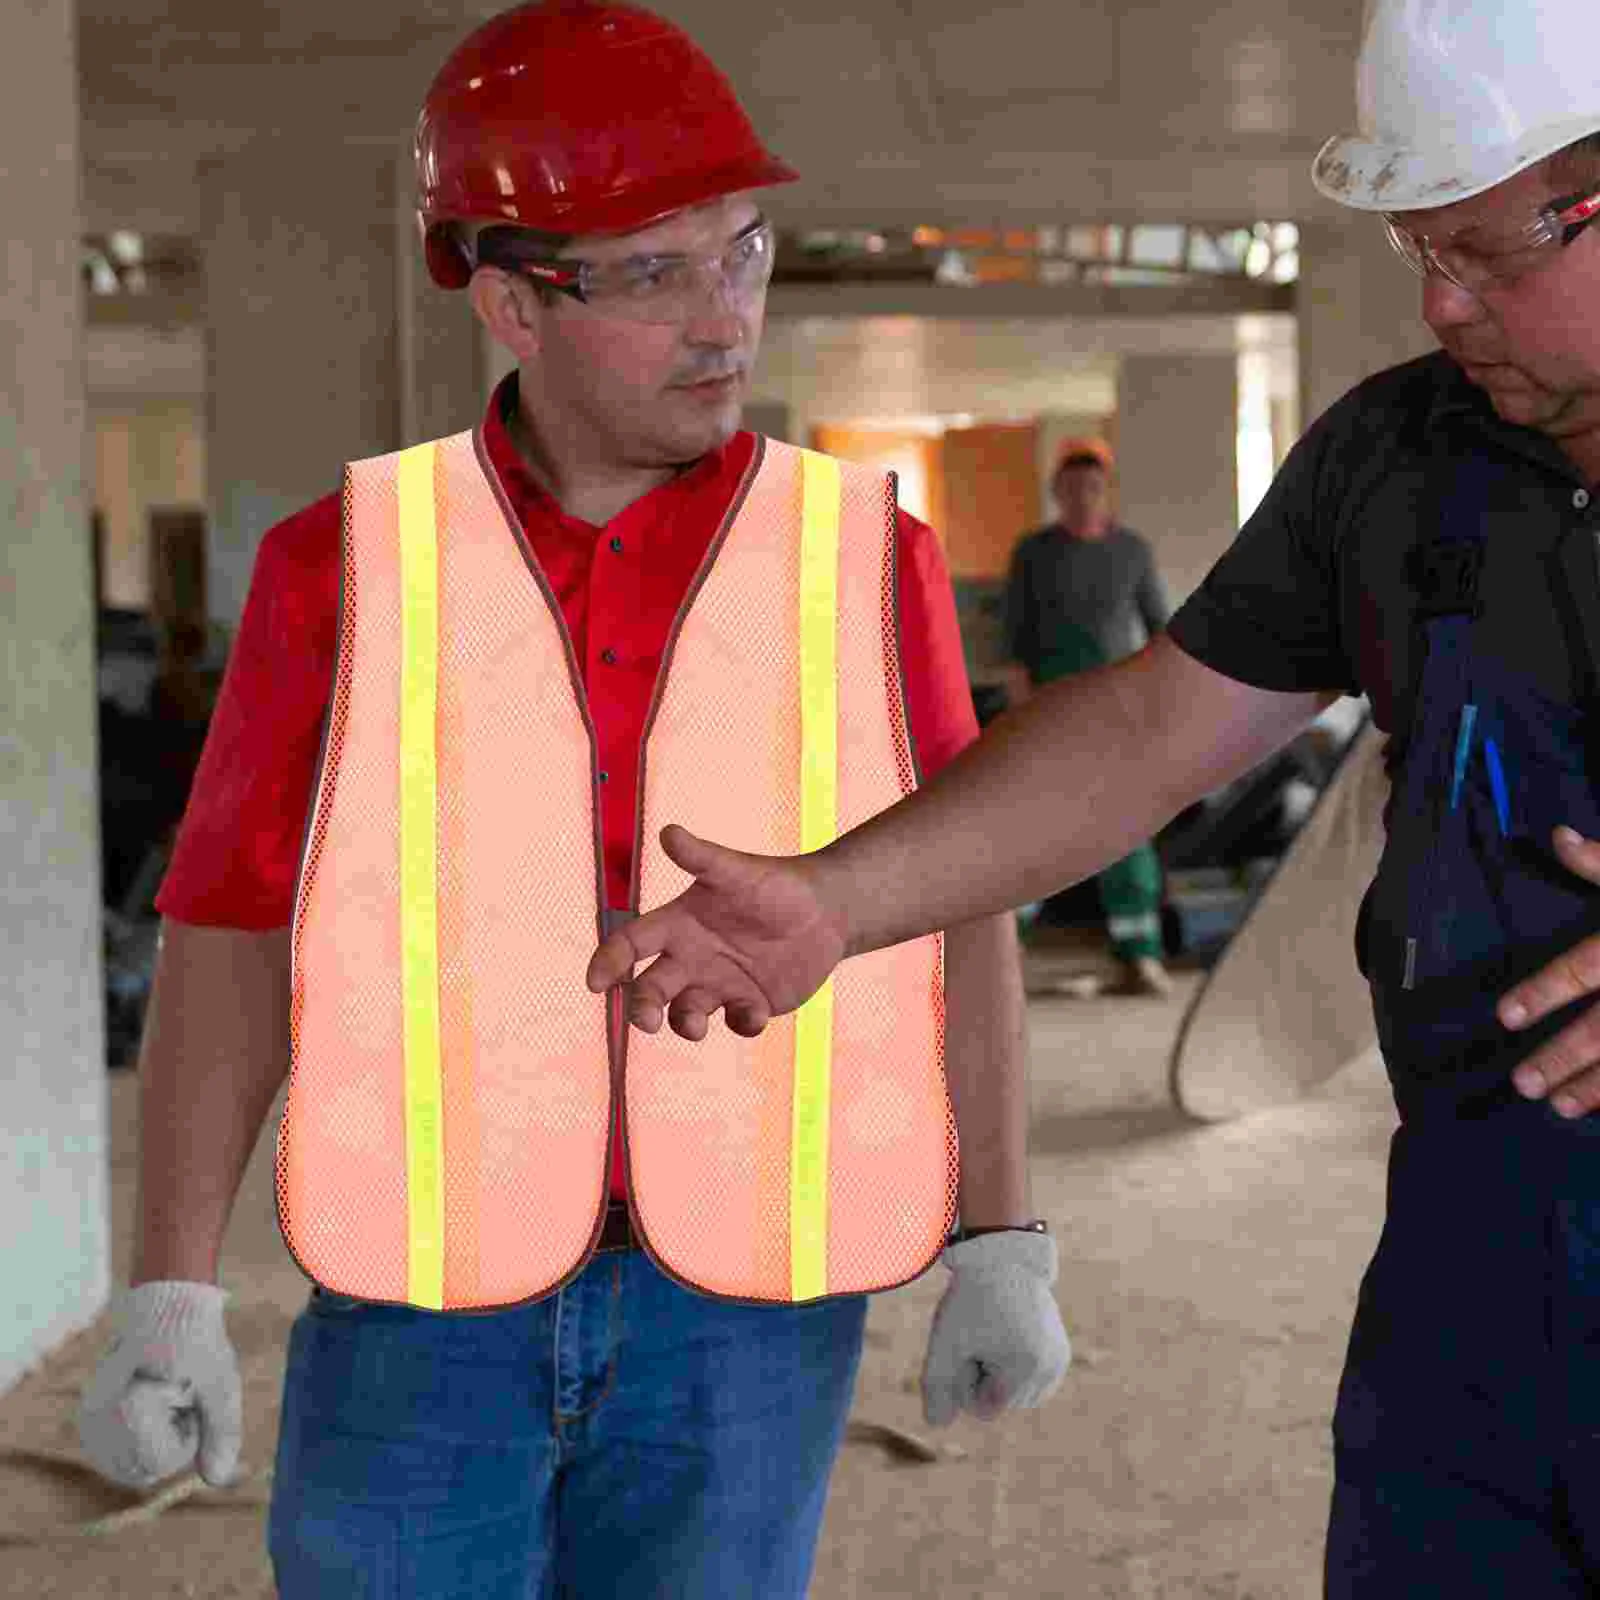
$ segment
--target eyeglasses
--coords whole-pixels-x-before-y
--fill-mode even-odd
[[[772,278],[775,256],[775,235],[771,223],[760,219],[736,237],[726,250],[714,255],[642,255],[605,263],[560,258],[522,256],[512,243],[497,243],[480,257],[480,264],[496,266],[528,277],[618,320],[657,324],[679,324],[688,321],[712,295],[720,293],[735,309],[747,309],[764,291]]]
[[[1426,236],[1413,231],[1391,214],[1383,216],[1389,243],[1420,278],[1433,271],[1473,295],[1507,287],[1550,261],[1557,252],[1571,244],[1600,214],[1600,188],[1551,201],[1522,231],[1493,245],[1434,245]]]

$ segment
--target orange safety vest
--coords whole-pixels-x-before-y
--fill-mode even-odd
[[[341,1293],[434,1309],[498,1308],[553,1293],[589,1260],[605,1211],[616,1093],[638,1238],[662,1270],[697,1291],[741,1301],[792,1303],[895,1287],[936,1260],[955,1214],[956,1136],[944,1079],[942,941],[935,935],[850,961],[800,1010],[747,1041],[718,1024],[701,1044],[627,1030],[619,1007],[585,989],[586,958],[605,922],[595,741],[581,679],[559,606],[472,433],[348,468],[337,672],[293,916],[292,1067],[276,1157],[279,1220],[289,1250],[314,1282]],[[666,902],[689,882],[657,843],[667,820],[747,851],[786,855],[819,848],[916,787],[897,645],[895,486],[885,475],[764,440],[673,626],[644,734],[633,908]]]

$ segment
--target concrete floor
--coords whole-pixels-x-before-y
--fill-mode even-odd
[[[1066,1387],[1044,1410],[985,1426],[965,1420],[942,1437],[965,1453],[933,1464],[905,1464],[870,1442],[846,1446],[834,1481],[812,1594],[815,1600],[937,1595],[943,1600],[1047,1596],[1115,1599],[1316,1600],[1329,1481],[1328,1421],[1357,1283],[1378,1233],[1391,1109],[1381,1068],[1371,1057],[1351,1066],[1311,1101],[1224,1126],[1193,1126],[1168,1107],[1165,1064],[1177,1023],[1197,977],[1183,974],[1170,1001],[1035,999],[1031,1006],[1035,1199],[1063,1246],[1060,1296],[1077,1353]],[[269,1597],[273,1590],[260,1549],[260,1507],[194,1500],[146,1526],[78,1546],[0,1551],[0,1597],[105,1597]],[[305,1291],[275,1232],[265,1148],[253,1165],[228,1242],[225,1275],[236,1297],[231,1323],[247,1378],[247,1465],[270,1461],[286,1328]],[[855,1416],[922,1432],[916,1386],[927,1322],[944,1276],[940,1272],[874,1304]],[[0,1446],[73,1455],[72,1408],[104,1335],[99,1328],[74,1341],[0,1401]],[[94,1515],[127,1502],[115,1493],[0,1460],[0,1529]],[[133,1191],[134,1082],[126,1074],[113,1078],[118,1270],[124,1270]]]

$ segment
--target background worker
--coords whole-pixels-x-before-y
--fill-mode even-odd
[[[1113,517],[1111,487],[1114,460],[1110,447],[1097,438],[1080,438],[1063,443],[1051,489],[1058,513],[1054,523],[1023,536],[1013,552],[1006,594],[1006,642],[1012,665],[1007,690],[1019,704],[1038,686],[1130,656],[1166,627],[1171,608],[1147,541]],[[1112,953],[1121,970],[1113,993],[1163,995],[1172,989],[1163,964],[1161,864],[1153,846],[1146,842],[1096,877]]]
[[[468,38],[434,80],[417,131],[419,202],[429,269],[442,287],[468,289],[477,319],[515,359],[464,459],[497,499],[479,525],[445,528],[444,553],[514,531],[517,573],[566,630],[558,691],[590,720],[596,818],[555,815],[541,785],[507,771],[498,749],[466,750],[440,801],[487,796],[490,815],[578,843],[592,885],[598,848],[606,911],[630,905],[644,725],[684,599],[730,559],[717,541],[764,470],[762,441],[738,428],[762,325],[774,241],[754,195],[794,175],[762,148],[724,78],[682,31],[642,9],[568,0],[506,11]],[[340,1596],[763,1596],[802,1595],[857,1369],[866,1307],[858,1293],[793,1305],[741,1305],[681,1288],[638,1249],[621,1146],[612,1129],[610,1192],[593,1258],[559,1292],[507,1309],[459,1315],[316,1290],[292,1334],[268,1537],[284,1600]],[[133,1285],[116,1306],[117,1340],[89,1386],[80,1420],[85,1449],[107,1476],[140,1486],[197,1463],[209,1482],[227,1481],[240,1453],[240,1394],[216,1273],[228,1211],[291,1054],[291,917],[338,652],[346,690],[370,667],[369,646],[340,630],[341,564],[361,554],[372,508],[352,499],[343,556],[340,496],[331,495],[267,533],[161,905],[166,928],[142,1054],[141,1192]],[[952,1280],[934,1320],[923,1379],[931,1419],[1038,1403],[1062,1378],[1070,1353],[1053,1296],[1056,1248],[1028,1211],[1020,975],[1009,917],[952,928],[947,943],[947,1072],[962,1144],[960,1234],[944,1254]],[[908,718],[926,770],[937,770],[976,734],[948,582],[932,532],[903,513],[894,529]],[[336,964],[307,974],[297,946],[294,1000],[323,1005],[356,981]],[[497,966],[566,967],[513,922]],[[725,670],[757,686],[772,675],[733,652]],[[360,989],[347,1026],[359,1030],[380,996]],[[584,1004],[581,945],[570,949],[571,983]],[[468,588],[464,595],[491,617],[497,596]],[[373,618],[358,585],[346,614]],[[472,677],[446,684],[470,702]],[[531,1071],[543,1042],[526,1037]]]
[[[1189,803],[1260,763],[1341,693],[1367,693],[1387,744],[1392,791],[1384,853],[1359,921],[1358,949],[1401,1122],[1391,1149],[1385,1230],[1362,1286],[1334,1419],[1335,1473],[1325,1575],[1329,1600],[1547,1600],[1600,1593],[1600,1161],[1599,1007],[1573,1005],[1600,991],[1600,844],[1600,815],[1592,726],[1600,680],[1600,62],[1592,0],[1375,0],[1357,73],[1360,132],[1328,142],[1314,168],[1322,193],[1379,219],[1420,282],[1423,314],[1442,351],[1365,381],[1310,428],[1245,529],[1161,637],[1132,659],[1048,687],[921,794],[812,857],[751,861],[678,833],[671,848],[700,881],[599,951],[589,981],[604,986],[660,952],[633,987],[635,1022],[700,1037],[712,1006],[731,1005],[745,1028],[802,1000],[839,959],[1100,871]]]

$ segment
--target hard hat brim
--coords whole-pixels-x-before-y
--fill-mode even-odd
[[[651,185],[646,191],[622,192],[608,199],[586,201],[580,218],[575,209],[568,216],[549,203],[540,219],[547,231],[567,231],[585,236],[613,236],[634,233],[683,211],[735,193],[752,192],[797,181],[800,174],[777,158],[761,153],[712,173],[695,173]],[[466,206],[443,208],[431,215],[419,209],[426,263],[435,285],[450,290],[466,287],[473,274],[468,260],[446,230],[449,223],[520,224],[517,205],[509,203],[497,211]]]
[[[1326,198],[1352,209],[1371,212],[1395,212],[1436,208],[1461,202],[1483,193],[1560,150],[1600,130],[1600,112],[1542,125],[1512,145],[1472,152],[1453,168],[1442,167],[1438,152],[1423,152],[1357,135],[1339,135],[1327,141],[1313,163],[1312,176],[1315,187]]]

